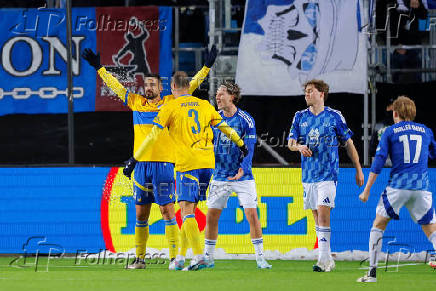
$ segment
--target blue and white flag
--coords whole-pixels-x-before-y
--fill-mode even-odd
[[[239,49],[236,82],[241,86],[243,95],[273,95],[280,96],[299,95],[303,94],[302,83],[312,79],[322,79],[330,85],[330,92],[364,93],[366,89],[366,61],[367,55],[365,35],[360,32],[360,13],[359,0],[248,0],[246,7],[244,23]]]
[[[436,0],[422,0],[422,3],[426,9],[436,9]]]

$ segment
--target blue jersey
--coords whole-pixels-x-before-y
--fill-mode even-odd
[[[347,126],[344,118],[341,113],[328,107],[324,107],[323,111],[315,116],[308,108],[296,113],[293,120],[288,139],[295,139],[299,144],[306,145],[312,152],[312,157],[305,157],[301,154],[302,181],[305,183],[311,183],[323,181],[337,181],[339,169],[339,165],[338,146],[346,141],[351,137],[353,133]]]
[[[254,119],[246,112],[238,108],[235,114],[231,117],[225,117],[222,111],[219,112],[225,122],[237,132],[247,146],[249,153],[244,159],[242,159],[240,150],[227,136],[217,129],[214,128],[215,169],[213,175],[213,179],[219,181],[230,181],[226,178],[234,176],[237,174],[239,168],[244,169],[244,175],[237,181],[249,180],[253,180],[252,169],[252,160],[254,151],[254,147],[257,139]]]
[[[374,161],[372,162],[371,173],[379,174],[388,156],[391,158],[392,164],[388,186],[398,189],[417,190],[424,190],[429,191],[428,164],[428,157],[432,159],[436,158],[436,143],[434,139],[433,132],[425,125],[409,121],[402,121],[391,126],[384,132],[378,145]]]

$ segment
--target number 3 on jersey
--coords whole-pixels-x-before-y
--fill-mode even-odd
[[[193,126],[192,125],[191,129],[194,134],[199,134],[201,130],[199,121],[198,116],[198,111],[193,109],[190,109],[188,112],[188,116],[194,118],[194,122],[196,123],[196,128]]]
[[[416,141],[416,149],[413,161],[411,162],[416,163],[418,163],[420,158],[422,142],[422,136],[420,135],[413,135],[413,134],[409,136],[408,135],[403,135],[399,136],[399,141],[403,143],[404,157],[404,163],[410,163],[410,154],[409,137],[411,141]]]

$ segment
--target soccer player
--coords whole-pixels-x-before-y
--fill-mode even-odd
[[[136,269],[145,269],[145,260],[146,246],[149,235],[148,221],[152,203],[158,204],[165,223],[165,235],[168,243],[170,260],[174,261],[178,251],[178,242],[179,232],[175,217],[174,203],[175,199],[174,179],[175,147],[166,129],[162,134],[153,148],[137,157],[138,162],[136,165],[133,179],[136,210],[135,242],[136,248],[136,258],[129,268]],[[163,88],[160,76],[156,74],[146,74],[144,88],[145,96],[132,93],[125,89],[100,63],[100,57],[89,49],[85,49],[83,56],[97,71],[103,80],[133,112],[134,132],[134,152],[136,152],[144,139],[151,131],[153,120],[157,115],[163,105],[175,98],[171,95],[160,97]],[[205,65],[191,81],[188,92],[192,93],[201,83],[207,75],[215,60],[217,53],[216,47],[213,45],[207,57]]]
[[[435,211],[432,205],[432,195],[429,191],[430,187],[427,166],[429,156],[432,160],[436,158],[436,144],[432,130],[422,124],[413,122],[416,115],[416,107],[414,102],[406,96],[400,96],[393,102],[393,114],[394,124],[385,130],[381,138],[364,191],[358,197],[363,203],[369,199],[371,188],[382,169],[388,156],[390,156],[392,163],[388,184],[381,196],[376,209],[376,216],[371,229],[369,241],[370,268],[366,275],[356,281],[361,282],[377,282],[376,273],[378,256],[381,252],[383,233],[391,219],[398,220],[400,209],[404,206],[408,208],[411,218],[420,225],[436,251],[436,218]]]
[[[226,207],[229,196],[234,192],[238,195],[239,203],[244,209],[245,214],[250,226],[250,235],[255,251],[257,267],[263,269],[270,269],[271,265],[265,260],[263,250],[263,242],[261,226],[257,212],[257,196],[255,183],[251,168],[255,144],[257,139],[254,119],[246,112],[236,107],[241,98],[239,85],[230,82],[226,82],[217,89],[216,100],[220,114],[225,122],[239,134],[248,148],[248,155],[242,158],[239,150],[236,145],[229,140],[225,135],[218,130],[214,129],[215,163],[215,168],[209,190],[209,195],[207,201],[208,210],[207,215],[207,221],[205,231],[205,255],[207,263],[210,268],[214,267],[214,255],[215,247],[218,236],[218,221],[224,207]]]
[[[301,153],[302,180],[304,192],[304,209],[311,209],[314,217],[319,249],[318,260],[312,271],[321,272],[328,272],[334,269],[335,264],[331,255],[330,244],[331,233],[330,222],[330,212],[335,206],[336,187],[339,169],[338,146],[344,146],[356,170],[356,182],[358,186],[362,186],[364,182],[364,177],[357,152],[351,138],[352,132],[347,126],[344,118],[340,112],[323,105],[328,98],[329,86],[323,80],[311,80],[304,84],[305,98],[308,108],[297,112],[293,120],[288,139],[288,148],[292,151],[297,151]]]
[[[124,169],[124,174],[129,175],[140,156],[149,149],[164,130],[168,128],[169,134],[174,142],[176,154],[176,184],[178,199],[183,219],[182,232],[185,232],[189,243],[192,246],[194,257],[189,266],[183,270],[198,270],[206,267],[206,265],[200,240],[200,235],[194,212],[197,203],[205,198],[202,194],[207,187],[215,164],[214,149],[212,141],[213,137],[211,126],[216,127],[227,135],[232,141],[238,145],[244,156],[248,154],[248,150],[244,142],[235,131],[224,122],[219,114],[209,102],[189,95],[189,81],[185,72],[175,72],[171,82],[171,89],[175,99],[164,106],[154,120],[154,126],[132,158],[130,158]],[[180,270],[185,262],[178,255],[175,261],[175,269]]]

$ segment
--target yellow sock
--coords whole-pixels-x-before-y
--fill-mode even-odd
[[[148,221],[141,221],[137,220],[136,222],[135,231],[135,239],[136,253],[136,257],[144,259],[146,252],[146,245],[149,235],[149,230]]]
[[[199,255],[203,253],[203,251],[200,240],[200,233],[199,231],[197,222],[196,222],[194,214],[191,214],[184,217],[184,222],[186,234],[188,241],[192,248],[194,256],[195,255]]]
[[[168,242],[169,250],[169,258],[171,259],[176,257],[178,250],[178,240],[179,232],[176,220],[176,218],[171,219],[173,220],[165,220],[165,235]]]
[[[188,246],[188,240],[186,235],[185,224],[183,223],[181,228],[180,235],[180,244],[179,255],[186,257],[187,250]]]

